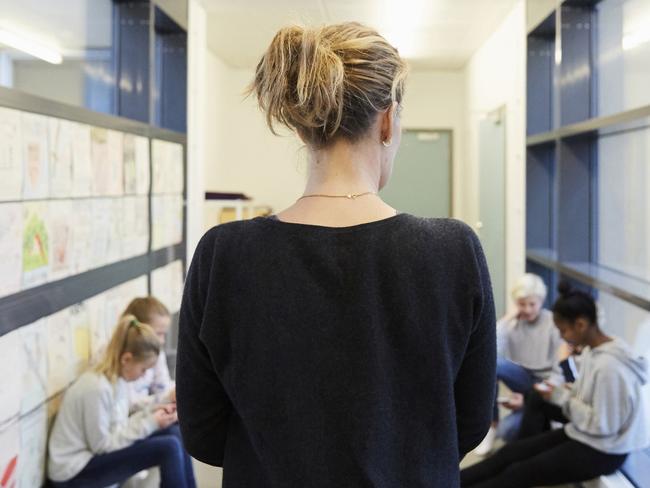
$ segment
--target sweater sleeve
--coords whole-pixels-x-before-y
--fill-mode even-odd
[[[201,327],[216,325],[203,323],[204,310],[212,265],[212,256],[214,241],[209,233],[201,239],[197,247],[187,276],[180,313],[177,363],[176,372],[177,404],[180,428],[186,449],[195,458],[209,465],[222,466],[227,432],[232,406],[214,368],[208,351],[201,338]]]
[[[477,284],[478,292],[474,300],[474,321],[463,361],[457,375],[454,387],[459,454],[461,458],[478,445],[484,437],[491,423],[496,387],[496,320],[490,279],[487,264],[480,244],[475,234],[471,232],[473,244],[474,260],[479,283]]]
[[[594,378],[595,386],[591,404],[582,401],[576,396],[566,396],[561,406],[565,415],[569,418],[574,427],[581,432],[595,436],[607,436],[617,434],[632,412],[633,406],[629,398],[628,389],[624,379],[614,368],[602,368]]]
[[[100,454],[115,451],[129,446],[135,442],[152,434],[158,427],[156,421],[148,410],[141,411],[129,416],[127,422],[121,422],[118,418],[113,426],[111,422],[115,399],[109,390],[102,389],[97,391],[90,392],[84,396],[83,420],[85,436],[91,451],[96,454]],[[125,406],[125,415],[129,414]]]

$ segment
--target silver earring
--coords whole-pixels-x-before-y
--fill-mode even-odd
[[[392,142],[392,140],[383,140],[382,143],[385,147],[387,147],[391,146]]]

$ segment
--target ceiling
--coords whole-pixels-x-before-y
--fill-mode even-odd
[[[518,0],[202,0],[209,12],[208,39],[210,48],[229,65],[239,68],[250,68],[254,67],[275,33],[281,27],[296,22],[309,25],[350,21],[357,21],[373,26],[399,49],[400,53],[407,58],[414,69],[461,69],[472,54],[496,28]]]

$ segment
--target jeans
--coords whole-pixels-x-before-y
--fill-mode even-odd
[[[101,488],[126,481],[130,477],[147,468],[160,467],[161,488],[196,488],[191,459],[184,449],[182,443],[178,423],[167,428],[160,430],[145,439],[137,441],[128,447],[107,453],[95,455],[82,470],[73,478],[64,482],[50,482],[54,488]]]
[[[581,482],[612,473],[622,465],[628,454],[607,454],[571,439],[566,434],[562,428],[508,444],[491,457],[481,462],[461,471],[461,487],[466,488],[524,488]]]
[[[524,394],[531,390],[534,383],[540,380],[525,368],[511,361],[500,357],[497,360],[497,379],[503,382],[511,391]],[[498,405],[495,400],[493,412],[493,420],[496,421],[499,419],[499,412]],[[498,382],[496,387],[498,393]]]

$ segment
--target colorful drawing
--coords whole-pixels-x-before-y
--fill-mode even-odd
[[[74,217],[73,242],[72,244],[73,250],[72,256],[73,260],[72,268],[74,273],[78,273],[85,272],[98,264],[94,262],[93,250],[94,246],[93,225],[93,208],[92,201],[84,200],[72,201],[72,210]]]
[[[108,145],[108,129],[93,127],[90,130],[91,152],[91,160],[93,176],[93,194],[97,196],[103,196],[110,194],[110,180],[111,176],[109,160]]]
[[[124,178],[123,174],[124,168],[124,158],[123,143],[124,133],[112,130],[107,130],[107,155],[109,167],[109,171],[108,194],[116,196],[123,195],[124,191]]]
[[[42,404],[47,399],[47,360],[48,356],[47,347],[47,335],[45,318],[26,326],[24,326],[18,329],[22,339],[22,349],[20,352],[22,360],[19,364],[20,369],[18,375],[21,379],[22,390],[21,401],[21,414],[25,414],[33,410]]]
[[[158,194],[167,193],[182,194],[184,187],[184,180],[183,145],[176,143],[154,139],[152,142],[152,150],[153,192]]]
[[[172,314],[178,312],[180,308],[184,284],[184,277],[182,261],[178,260],[171,263],[165,266],[152,271],[151,276],[151,290],[152,294],[161,300],[168,308]]]
[[[23,186],[23,195],[24,199],[43,199],[48,197],[49,191],[48,124],[48,119],[44,116],[28,113],[22,113],[22,138],[24,167]]]
[[[152,198],[152,248],[155,250],[174,245],[182,241],[183,235],[183,200],[181,195],[154,195]]]
[[[39,487],[43,485],[45,476],[47,439],[47,407],[44,405],[22,418],[20,422],[20,448],[17,467],[18,475],[18,487]]]
[[[122,235],[122,258],[124,259],[144,254],[147,252],[149,236],[149,225],[148,214],[149,210],[147,197],[123,197],[123,213],[121,229]]]
[[[49,279],[50,281],[63,278],[69,275],[73,272],[73,225],[76,224],[76,219],[71,218],[72,214],[73,205],[71,201],[54,201],[49,203],[48,215],[49,229],[51,266]]]
[[[85,197],[91,195],[93,184],[93,169],[91,155],[91,134],[89,126],[82,124],[74,124],[74,133],[72,153],[72,160],[73,168],[72,172],[73,178],[73,183],[72,194],[76,197]]]
[[[21,144],[21,136],[22,132],[20,112],[13,110],[0,107],[0,201],[16,200],[20,200],[22,196],[23,184],[23,170]]]
[[[91,345],[90,332],[90,320],[88,308],[84,302],[70,307],[69,312],[69,321],[71,330],[71,334],[73,346],[73,354],[74,370],[76,377],[80,374],[87,368],[90,358]]]
[[[47,279],[49,270],[50,256],[50,245],[46,221],[46,215],[47,207],[42,203],[29,203],[24,206],[25,220],[24,221],[22,254],[23,272],[23,286],[28,287],[44,283]]]
[[[24,217],[22,204],[16,203],[4,203],[0,205],[0,227],[2,234],[0,241],[0,277],[0,297],[8,295],[19,291],[21,287],[22,277],[22,252],[23,246],[22,241]]]
[[[69,309],[65,309],[50,316],[46,319],[47,341],[47,369],[48,373],[47,386],[47,392],[48,398],[60,392],[66,388],[73,381],[75,374],[72,357],[73,349],[70,324],[70,314]]]
[[[17,420],[0,430],[0,487],[5,488],[16,488],[18,485],[18,472],[17,467],[19,458],[20,446],[19,424]]]
[[[49,118],[49,155],[50,197],[64,198],[71,196],[73,185],[73,141],[75,134],[75,124],[69,121],[55,118]]]
[[[5,374],[0,382],[0,426],[4,425],[11,419],[18,416],[20,412],[20,395],[16,392],[20,391],[21,380],[19,375],[13,374]],[[0,356],[7,365],[16,365],[20,364],[21,358],[22,338],[16,329],[0,338]]]

